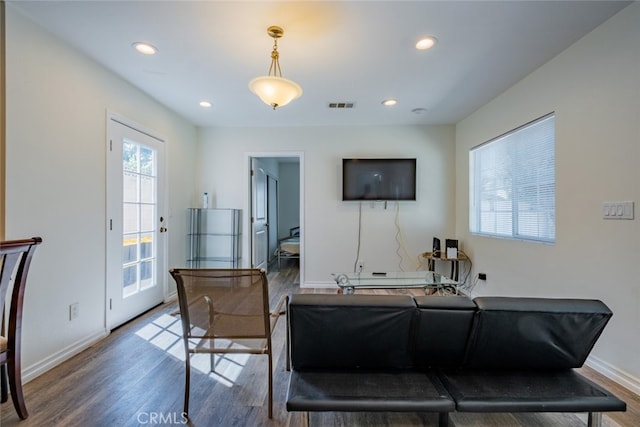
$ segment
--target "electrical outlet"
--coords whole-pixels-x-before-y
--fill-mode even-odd
[[[357,265],[357,272],[362,272],[364,268],[364,261],[362,260],[358,260]]]
[[[69,307],[69,319],[70,321],[75,319],[79,317],[79,303],[76,302],[76,303],[71,304]]]

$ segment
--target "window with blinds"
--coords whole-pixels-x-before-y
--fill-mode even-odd
[[[555,242],[555,117],[552,113],[515,129],[470,150],[469,156],[470,178],[470,231],[475,234],[537,241],[551,243]]]

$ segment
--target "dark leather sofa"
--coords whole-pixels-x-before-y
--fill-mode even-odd
[[[472,300],[463,296],[355,295],[297,294],[291,296],[288,305],[288,334],[291,363],[291,373],[286,406],[289,411],[329,411],[437,412],[440,426],[447,426],[450,412],[588,412],[590,426],[601,425],[601,412],[626,410],[626,404],[601,387],[580,375],[575,369],[582,366],[612,314],[604,302],[593,300],[491,297],[479,297]]]

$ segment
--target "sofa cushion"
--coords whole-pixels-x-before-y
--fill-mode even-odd
[[[442,296],[430,295],[415,297],[419,313],[415,338],[415,365],[421,367],[444,366],[459,366],[464,358],[466,346],[476,310],[476,304],[466,296]]]
[[[296,294],[291,296],[289,304],[289,319],[291,339],[291,363],[295,370],[335,368],[342,369],[367,368],[380,368],[391,369],[412,367],[410,341],[417,313],[415,303],[410,295],[357,295],[313,294]]]
[[[565,370],[510,370],[494,369],[490,370],[474,369],[451,369],[440,372],[440,376],[444,385],[456,402],[456,410],[463,412],[590,412],[621,411],[626,410],[626,404],[601,387],[571,369]]]
[[[479,297],[473,299],[478,308],[464,365],[477,368],[558,369],[581,367],[612,314],[606,305],[600,301],[592,300],[533,298]]]
[[[432,374],[413,371],[359,371],[341,370],[337,371],[291,371],[286,407],[288,411],[383,411],[452,412],[455,408],[455,404],[442,385],[438,377]]]

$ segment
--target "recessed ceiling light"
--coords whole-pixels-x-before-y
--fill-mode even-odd
[[[397,104],[397,100],[395,99],[387,99],[381,102],[385,106],[395,106]]]
[[[421,50],[426,50],[431,48],[437,43],[437,39],[435,37],[431,36],[427,36],[422,38],[415,44],[416,49]]]
[[[198,104],[202,107],[205,108],[210,108],[212,105],[212,103],[208,101],[202,101]]]
[[[143,54],[148,55],[152,55],[158,52],[158,49],[152,45],[148,43],[144,42],[136,42],[131,45],[137,50],[137,51]]]

